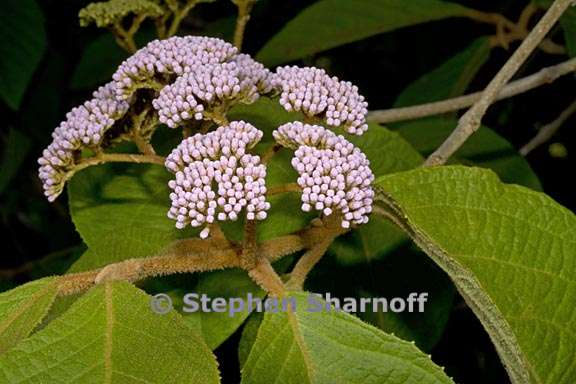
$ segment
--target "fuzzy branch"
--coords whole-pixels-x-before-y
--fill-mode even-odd
[[[443,144],[433,153],[427,159],[423,165],[427,166],[443,165],[450,156],[458,150],[461,146],[480,126],[482,118],[491,104],[495,101],[502,89],[517,71],[543,39],[560,17],[572,4],[574,0],[556,0],[538,23],[510,58],[491,81],[482,93],[481,97],[460,119],[456,128]]]
[[[326,237],[326,227],[312,226],[297,233],[284,236],[257,244],[255,253],[258,257],[254,265],[246,267],[242,259],[242,246],[225,241],[218,236],[204,240],[198,239],[189,239],[178,241],[160,254],[154,257],[133,259],[111,264],[95,270],[61,276],[59,283],[59,294],[63,296],[84,292],[96,284],[114,280],[123,280],[133,282],[152,277],[172,274],[209,271],[227,268],[240,268],[247,269],[251,277],[272,295],[281,296],[284,291],[283,283],[271,267],[271,263],[285,256],[305,249],[309,249]]]

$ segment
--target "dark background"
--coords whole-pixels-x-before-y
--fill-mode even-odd
[[[86,47],[92,42],[109,32],[94,27],[80,28],[76,14],[89,2],[72,0],[38,0],[45,16],[48,47],[27,91],[19,112],[14,112],[0,101],[0,141],[4,152],[10,126],[30,138],[30,146],[16,176],[0,196],[2,247],[0,262],[0,291],[40,276],[62,272],[82,253],[83,245],[67,213],[66,198],[61,198],[51,205],[45,200],[37,174],[36,159],[51,139],[50,134],[68,110],[88,98],[93,88],[71,86],[74,74]],[[306,60],[305,64],[324,64],[333,74],[357,84],[373,109],[389,108],[402,89],[461,50],[477,37],[494,33],[494,27],[463,19],[448,19],[399,30],[327,51]],[[455,304],[443,338],[432,351],[432,356],[458,383],[506,383],[507,379],[489,339],[474,316],[458,299]],[[534,136],[537,127],[554,119],[573,99],[576,84],[573,76],[567,76],[554,83],[494,105],[484,121],[518,148]],[[562,143],[567,150],[567,157],[552,156],[547,145],[543,145],[528,156],[528,160],[543,184],[544,191],[560,203],[573,210],[576,204],[570,183],[573,172],[571,159],[574,155],[574,126],[576,119],[572,117],[550,143]],[[244,51],[254,53],[289,20],[314,1],[262,0],[257,3],[246,33]],[[233,28],[235,8],[230,1],[220,0],[215,3],[200,5],[185,22],[180,33],[229,35]],[[458,1],[468,7],[504,14],[514,21],[527,3],[522,0],[490,1]],[[472,84],[471,90],[479,90],[488,82],[512,52],[497,47]],[[234,349],[238,338],[238,333],[217,350],[224,376],[231,382],[237,381],[237,366]],[[544,66],[560,62],[562,57],[536,52],[516,76],[531,74]],[[95,75],[107,73],[118,61],[91,69]],[[562,42],[562,34],[557,27],[550,36],[557,42]]]

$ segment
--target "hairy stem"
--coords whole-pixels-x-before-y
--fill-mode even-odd
[[[491,104],[495,101],[501,90],[516,72],[538,45],[568,7],[572,5],[573,0],[556,0],[542,18],[510,58],[491,81],[482,93],[480,98],[460,119],[456,128],[444,143],[433,153],[429,156],[424,165],[429,166],[441,165],[445,163],[451,155],[457,151],[461,146],[480,126],[482,118]]]
[[[521,148],[519,152],[524,156],[528,155],[532,151],[552,138],[554,135],[560,128],[572,115],[576,114],[576,99],[568,107],[562,111],[558,117],[551,122],[541,127],[536,136],[533,138]]]
[[[270,261],[265,258],[259,258],[254,266],[248,272],[249,276],[262,288],[271,296],[276,297],[281,297],[285,296],[286,289],[281,279],[271,265]]]
[[[89,271],[65,275],[59,277],[59,294],[63,296],[84,292],[96,284],[113,280],[124,280],[133,282],[150,277],[181,273],[200,272],[228,268],[242,267],[240,256],[241,251],[240,247],[227,241],[223,242],[216,237],[208,240],[192,239],[181,240],[174,243],[158,255],[153,257],[133,259],[111,264],[101,268]],[[276,294],[278,291],[275,277],[264,264],[261,260],[265,260],[269,263],[277,260],[284,256],[297,252],[308,246],[306,239],[309,235],[307,230],[300,234],[288,235],[264,242],[258,245],[256,252],[260,259],[256,266],[255,276],[261,283],[270,285]]]
[[[471,106],[480,99],[482,92],[476,92],[470,94],[445,100],[413,106],[397,108],[385,110],[377,110],[369,112],[367,121],[384,124],[389,123],[416,119],[455,111],[466,108]],[[528,91],[543,85],[551,83],[560,77],[570,73],[576,71],[576,58],[571,59],[556,65],[544,68],[536,73],[518,80],[511,82],[501,89],[494,101],[509,98]]]

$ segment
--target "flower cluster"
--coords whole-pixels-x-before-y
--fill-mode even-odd
[[[331,215],[336,209],[342,213],[343,219],[341,224],[343,228],[349,228],[351,224],[360,224],[368,222],[368,215],[372,210],[372,205],[374,193],[371,187],[374,176],[369,166],[369,161],[361,151],[342,136],[338,136],[332,132],[320,126],[311,125],[295,122],[285,124],[279,127],[273,134],[277,141],[288,148],[297,148],[292,159],[292,165],[300,176],[297,181],[298,185],[302,188],[302,210],[307,212],[313,209],[320,211],[325,215]]]
[[[275,82],[281,90],[280,103],[287,111],[299,111],[310,117],[319,117],[325,120],[327,125],[336,127],[343,126],[348,133],[360,135],[366,131],[368,127],[366,123],[367,103],[364,98],[358,92],[358,88],[349,82],[339,81],[337,77],[331,77],[322,69],[311,67],[286,66],[277,68]]]
[[[209,64],[223,63],[233,58],[237,53],[237,49],[230,44],[220,39],[207,37],[194,36],[176,37],[163,40],[155,40],[151,42],[124,61],[113,75],[113,79],[117,84],[117,96],[121,99],[129,98],[138,87],[148,86],[154,81],[165,76],[179,76],[187,72],[195,71],[198,67]]]
[[[163,88],[158,98],[153,101],[153,106],[158,112],[160,121],[173,128],[177,127],[183,121],[190,119],[202,120],[204,116],[204,112],[206,107],[216,108],[221,105],[237,102],[249,104],[255,101],[259,96],[258,86],[260,81],[267,76],[265,69],[258,70],[249,65],[240,65],[235,62],[212,64],[197,67],[194,71],[186,73],[176,79],[174,83]]]
[[[105,133],[115,122],[125,114],[129,107],[129,103],[125,101],[118,101],[115,97],[115,83],[108,83],[93,93],[93,98],[82,105],[71,110],[66,116],[66,120],[61,123],[52,134],[53,140],[49,146],[43,151],[43,156],[38,160],[39,166],[39,176],[43,183],[44,192],[49,201],[54,201],[62,191],[67,178],[67,174],[75,165],[77,152],[84,147],[96,148],[101,144]]]
[[[348,133],[361,134],[368,128],[365,120],[367,104],[354,85],[327,75],[324,70],[314,68],[280,67],[274,74],[247,55],[238,53],[236,48],[222,40],[206,37],[186,36],[153,41],[124,61],[113,75],[113,81],[95,91],[93,99],[69,112],[66,120],[53,132],[53,140],[38,161],[46,195],[51,202],[61,193],[65,183],[78,165],[83,147],[99,153],[111,140],[141,133],[121,124],[121,129],[110,129],[126,114],[140,114],[143,107],[142,101],[150,100],[153,108],[145,111],[157,111],[157,120],[175,129],[187,120],[218,119],[234,103],[253,103],[260,95],[279,96],[280,104],[288,111],[299,111],[308,117],[324,119],[328,126],[344,128]],[[164,166],[176,176],[169,182],[171,203],[168,216],[176,221],[176,227],[204,227],[200,234],[204,238],[209,235],[210,224],[216,221],[236,220],[244,213],[247,220],[264,220],[271,205],[266,200],[266,167],[258,156],[248,153],[262,138],[263,132],[243,121],[235,121],[204,134],[196,134],[182,141],[166,158]],[[299,174],[298,183],[302,190],[302,210],[307,211],[314,209],[328,216],[336,211],[341,215],[343,228],[366,222],[372,206],[373,192],[370,186],[374,178],[365,155],[343,137],[321,126],[294,122],[279,126],[273,133],[275,140],[283,146],[295,151],[292,165]],[[141,88],[148,89],[145,93],[134,93]]]
[[[167,157],[166,164],[167,169],[175,173],[175,178],[169,182],[169,186],[173,191],[170,195],[172,203],[168,216],[176,221],[176,228],[183,228],[187,225],[197,227],[212,223],[216,220],[237,220],[242,210],[245,209],[247,220],[265,220],[270,204],[265,200],[266,188],[265,184],[266,168],[260,161],[259,157],[245,152],[262,138],[262,132],[244,121],[236,121],[203,135],[197,134],[185,140]],[[201,238],[206,238],[210,233],[207,225],[200,233]]]

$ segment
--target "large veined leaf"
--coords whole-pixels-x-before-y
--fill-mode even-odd
[[[382,177],[376,183],[381,190],[377,195],[377,204],[384,213],[405,229],[420,247],[434,259],[452,278],[459,290],[491,336],[513,382],[558,383],[573,383],[576,379],[576,368],[572,362],[576,352],[576,325],[573,302],[576,297],[576,282],[573,277],[576,267],[576,216],[545,195],[516,185],[503,185],[492,171],[460,166],[432,167]]]
[[[76,228],[89,248],[92,260],[84,266],[90,268],[100,267],[107,264],[131,258],[151,256],[177,239],[191,235],[192,231],[175,229],[173,221],[166,216],[170,203],[167,183],[171,175],[160,165],[122,165],[108,164],[89,168],[75,175],[69,185],[70,212]]]
[[[42,320],[48,311],[56,296],[58,288],[55,278],[45,278],[22,285],[12,290],[0,294],[0,354],[4,353],[30,334],[34,329]]]
[[[412,344],[386,334],[350,315],[343,312],[327,311],[313,312],[309,310],[308,295],[304,293],[293,294],[296,304],[296,311],[288,310],[275,313],[266,312],[249,355],[242,369],[242,383],[342,383],[355,383],[402,384],[449,383],[453,382],[430,359]]]
[[[94,288],[72,305],[66,313],[32,336],[15,347],[0,358],[0,381],[7,383],[67,382],[120,383],[136,382],[165,383],[168,377],[174,383],[219,383],[219,376],[216,360],[201,338],[174,312],[163,315],[156,314],[150,310],[150,297],[124,281],[100,285]]]
[[[44,20],[41,10],[34,0],[3,0],[0,4],[0,50],[0,97],[13,109],[18,109],[26,89],[33,74],[42,57],[46,44],[46,37],[43,24]]]
[[[304,10],[292,20],[287,23],[260,51],[257,55],[257,59],[268,65],[275,65],[299,59],[332,48],[403,27],[440,19],[467,15],[468,9],[455,3],[432,0],[412,0],[408,1],[398,0],[320,0]]]

